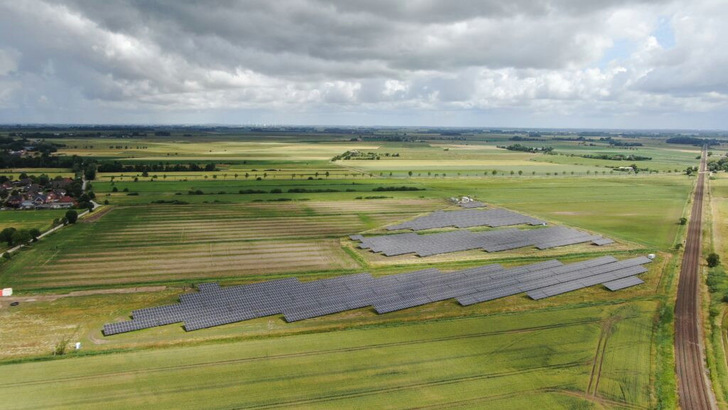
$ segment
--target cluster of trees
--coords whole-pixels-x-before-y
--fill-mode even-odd
[[[372,189],[372,191],[377,192],[399,191],[420,191],[425,190],[425,188],[421,188],[409,186],[392,186],[390,187],[379,187]]]
[[[720,145],[721,141],[714,139],[701,138],[684,136],[680,136],[666,139],[666,143],[675,144],[682,144],[687,145],[702,146],[706,144],[709,146]]]
[[[518,144],[514,144],[507,146],[500,146],[497,148],[502,148],[507,150],[534,153],[542,152],[540,153],[549,153],[553,151],[553,147],[529,147],[524,145]]]
[[[633,142],[629,142],[617,140],[615,140],[611,137],[605,137],[598,139],[601,141],[606,142],[613,146],[624,147],[630,147],[643,146],[643,144],[641,143]]]
[[[349,160],[353,159],[360,160],[380,160],[381,156],[390,157],[398,157],[401,155],[398,153],[383,153],[381,154],[373,152],[347,151],[342,154],[336,156],[332,158],[332,161],[343,160]]]
[[[27,151],[36,152],[47,155],[53,152],[56,152],[58,147],[65,147],[65,144],[53,143],[42,141],[32,142],[24,138],[20,139],[16,139],[8,137],[0,137],[0,149],[10,151],[19,151],[24,149]]]
[[[728,157],[722,157],[717,160],[713,161],[712,160],[707,163],[707,167],[709,171],[714,172],[721,171],[728,171]]]
[[[148,164],[136,164],[132,165],[128,164],[123,164],[117,160],[112,162],[103,162],[99,164],[97,168],[99,172],[155,172],[174,172],[197,171],[215,171],[218,169],[215,163],[201,164],[192,163],[186,164],[175,163],[173,164],[168,163]]]
[[[591,159],[599,159],[621,161],[647,161],[653,159],[650,157],[635,155],[613,154],[585,154],[580,157]]]
[[[36,241],[41,234],[40,230],[35,228],[31,229],[17,229],[13,227],[9,227],[0,231],[0,241],[7,243],[8,246],[13,246],[27,243],[31,241]]]
[[[533,138],[518,136],[514,136],[509,138],[510,141],[543,141],[542,139],[538,138]]]

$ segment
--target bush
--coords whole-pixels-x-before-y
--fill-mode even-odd
[[[426,189],[422,188],[403,186],[398,187],[394,186],[396,187],[378,187],[373,189],[372,191],[377,192],[398,191],[419,191],[424,190]]]
[[[720,263],[720,258],[718,254],[714,253],[710,253],[706,258],[708,266],[712,268],[718,266]]]
[[[65,215],[65,218],[68,223],[72,224],[76,223],[77,219],[78,219],[78,215],[77,211],[73,210],[68,210]]]

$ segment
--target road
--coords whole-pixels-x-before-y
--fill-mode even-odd
[[[705,166],[707,154],[704,146],[702,153],[696,188],[694,193],[693,204],[678,285],[678,292],[675,309],[675,342],[676,368],[678,383],[679,402],[682,409],[713,409],[717,408],[705,364],[700,303],[700,279],[699,268],[701,256],[702,214]]]

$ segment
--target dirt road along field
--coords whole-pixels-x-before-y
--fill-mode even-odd
[[[705,365],[704,350],[701,328],[700,295],[700,279],[699,268],[701,253],[702,212],[705,166],[707,154],[704,146],[702,155],[691,215],[680,274],[675,311],[675,341],[676,369],[678,380],[679,403],[682,409],[713,409],[717,408]]]

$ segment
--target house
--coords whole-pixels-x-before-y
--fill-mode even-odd
[[[20,209],[34,209],[36,208],[36,204],[31,200],[23,200],[20,205]]]
[[[57,201],[52,204],[52,207],[62,209],[70,208],[78,204],[77,203],[73,198],[68,196],[64,196]]]
[[[16,207],[16,208],[20,206],[23,201],[24,200],[22,196],[18,195],[12,195],[7,199],[6,204],[9,206]]]
[[[36,205],[41,205],[46,203],[47,199],[46,195],[41,194],[37,194],[33,197],[32,202]]]
[[[33,195],[42,192],[42,187],[38,184],[32,184],[28,186],[27,185],[26,191],[28,194]]]
[[[50,203],[48,206],[52,209],[66,209],[74,207],[77,203],[76,202],[73,198],[67,196],[60,198],[58,201]]]
[[[19,187],[26,187],[32,184],[32,180],[29,178],[24,178],[14,182],[14,186]]]

